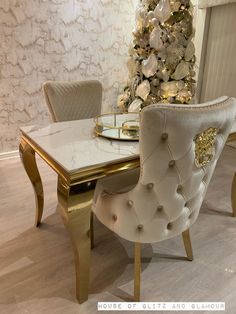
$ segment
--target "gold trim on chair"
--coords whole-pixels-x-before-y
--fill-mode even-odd
[[[200,168],[207,165],[213,158],[215,154],[215,150],[214,146],[216,139],[216,138],[218,131],[216,128],[211,127],[196,136],[194,140],[195,142],[195,163],[198,168]]]

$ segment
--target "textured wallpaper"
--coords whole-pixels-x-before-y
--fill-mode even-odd
[[[19,125],[46,124],[50,121],[41,90],[42,83],[47,80],[72,80],[97,79],[101,81],[104,87],[103,111],[110,111],[112,107],[116,107],[116,99],[119,92],[127,80],[127,73],[126,64],[128,57],[128,49],[131,42],[135,10],[138,0],[0,0],[0,153],[18,149]]]

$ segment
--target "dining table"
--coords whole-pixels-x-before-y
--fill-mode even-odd
[[[36,161],[35,154],[39,155],[58,175],[57,191],[59,212],[70,237],[74,251],[76,278],[76,295],[79,303],[82,303],[88,299],[89,279],[90,257],[93,235],[90,226],[92,221],[91,208],[95,186],[98,179],[123,171],[135,168],[139,166],[139,145],[137,141],[123,141],[111,140],[96,136],[94,129],[94,119],[86,119],[84,120],[78,120],[54,123],[44,127],[40,126],[27,126],[20,128],[21,134],[19,149],[22,162],[34,189],[36,202],[36,210],[35,225],[38,226],[41,222],[44,204],[44,196],[43,187]]]
[[[46,126],[25,126],[20,129],[21,132],[19,150],[22,162],[33,187],[36,201],[36,207],[35,226],[39,226],[41,222],[44,205],[44,196],[43,187],[36,161],[36,154],[40,156],[58,175],[57,191],[59,212],[62,218],[64,224],[69,233],[73,248],[74,254],[76,278],[76,295],[79,303],[85,302],[88,298],[90,261],[91,249],[93,246],[93,234],[91,209],[97,180],[124,171],[130,170],[140,166],[139,151],[139,141],[118,140],[101,137],[96,135],[94,131],[94,119],[86,119],[84,120],[79,120],[53,123]],[[232,186],[232,205],[234,217],[236,215],[236,175],[234,175]],[[236,140],[236,133],[232,133],[229,137],[228,141],[232,141]]]

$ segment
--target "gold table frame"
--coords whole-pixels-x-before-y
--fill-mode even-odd
[[[129,169],[133,169],[139,166],[140,162],[138,157],[132,157],[116,163],[109,163],[104,166],[89,167],[85,170],[68,172],[45,152],[26,134],[22,132],[20,141],[19,150],[22,162],[34,189],[36,204],[35,226],[38,227],[41,221],[43,212],[44,200],[43,186],[36,162],[35,152],[58,174],[58,180],[57,191],[59,206],[59,211],[65,226],[69,233],[73,247],[75,260],[76,282],[76,295],[79,303],[83,303],[88,299],[89,283],[90,255],[91,248],[93,245],[92,241],[93,237],[91,228],[92,222],[91,207],[96,180],[106,176],[112,174]],[[233,216],[236,217],[236,173],[233,179],[231,193]],[[231,133],[227,142],[236,141],[236,133]]]
[[[59,211],[65,226],[70,236],[74,252],[76,279],[76,295],[79,303],[83,303],[88,299],[89,281],[90,257],[93,236],[91,207],[92,203],[95,185],[97,180],[108,175],[127,170],[137,168],[140,164],[138,156],[132,157],[116,163],[108,163],[104,166],[89,167],[85,170],[68,172],[35,143],[30,137],[23,133],[21,136],[19,148],[20,156],[26,172],[32,184],[35,193],[36,207],[35,226],[38,227],[42,218],[44,202],[44,195],[42,181],[36,164],[35,153],[39,155],[58,175],[57,196],[58,194]]]

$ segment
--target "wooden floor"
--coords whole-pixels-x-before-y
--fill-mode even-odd
[[[96,313],[97,301],[119,301],[130,300],[133,290],[133,245],[116,237],[98,222],[95,222],[96,245],[92,253],[90,293],[88,302],[82,305],[77,304],[75,296],[75,277],[72,251],[70,241],[59,216],[55,211],[57,203],[56,196],[56,176],[48,167],[39,161],[39,166],[44,183],[46,196],[43,223],[38,229],[33,227],[34,219],[34,197],[32,188],[24,171],[19,159],[0,161],[0,310],[0,314],[17,313],[27,314],[42,313],[56,314],[85,313]],[[192,263],[177,257],[184,255],[184,248],[180,237],[157,244],[143,246],[142,281],[142,301],[226,301],[226,314],[236,314],[236,218],[232,218],[230,200],[230,190],[232,177],[236,164],[236,149],[227,147],[218,165],[210,186],[197,223],[192,228],[191,233],[195,259]]]

